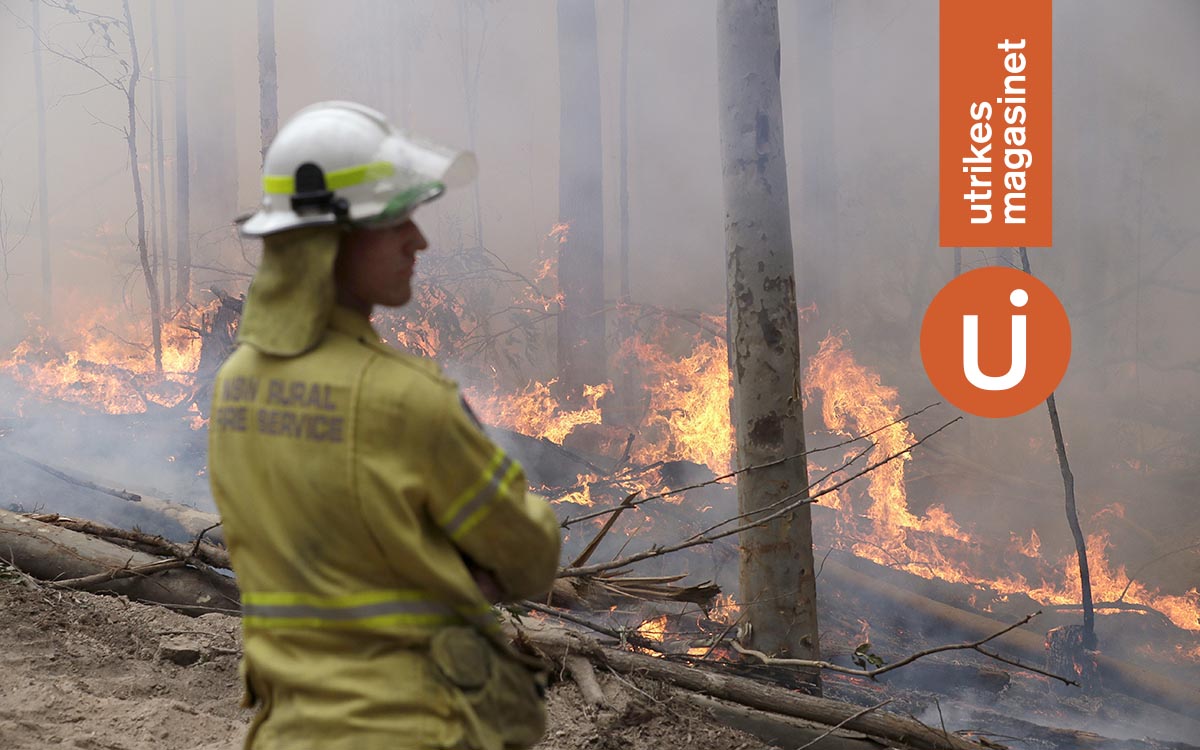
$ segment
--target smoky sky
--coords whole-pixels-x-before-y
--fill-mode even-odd
[[[1054,4],[1054,109],[1055,246],[1030,250],[1035,272],[1059,294],[1073,320],[1073,363],[1060,389],[1059,405],[1078,464],[1085,512],[1120,499],[1087,478],[1126,460],[1184,466],[1200,408],[1200,152],[1193,140],[1200,113],[1200,6],[1189,0],[1064,0]],[[953,273],[951,249],[937,247],[937,3],[922,1],[837,0],[829,17],[827,81],[816,81],[803,44],[813,40],[812,18],[828,5],[808,0],[781,1],[781,80],[797,274],[836,293],[839,315],[819,325],[849,331],[851,348],[914,408],[937,398],[921,369],[916,339],[924,306]],[[474,112],[482,238],[478,237],[472,190],[453,191],[416,215],[438,253],[481,242],[513,267],[527,268],[558,219],[559,87],[555,0],[358,0],[338,3],[290,0],[276,3],[279,114],[283,119],[313,101],[336,98],[363,101],[424,136],[455,146],[468,146]],[[630,4],[628,115],[629,228],[634,302],[721,312],[726,297],[714,0],[636,0]],[[140,171],[149,190],[152,81],[159,82],[165,133],[168,220],[174,228],[175,94],[181,76],[187,76],[192,180],[192,225],[198,297],[211,282],[239,292],[246,277],[211,269],[249,271],[254,249],[234,241],[228,221],[257,204],[260,169],[256,3],[215,0],[185,2],[186,69],[176,68],[176,2],[156,3],[158,37],[151,38],[149,1],[132,1],[145,81],[138,91]],[[51,242],[60,326],[87,319],[99,306],[145,310],[132,242],[133,212],[122,95],[77,63],[43,51]],[[0,348],[6,351],[25,334],[24,314],[39,307],[37,222],[26,225],[37,196],[36,117],[28,1],[0,0],[0,222],[8,253],[8,300],[0,300]],[[620,53],[624,2],[600,0],[597,6],[607,295],[617,292]],[[1040,519],[1058,519],[1057,468],[1051,459],[1030,463],[1030,441],[1049,432],[1043,411],[1000,422],[969,419],[952,446],[990,464],[1020,465],[1047,488],[1047,497],[1026,498]],[[45,42],[68,56],[86,40],[89,28],[61,11],[42,7]],[[833,124],[830,142],[811,146],[800,129],[813,113],[827,113]],[[1013,259],[993,247],[962,251],[965,269]],[[828,217],[804,210],[805,189],[829,197]],[[1172,500],[1159,498],[1147,512],[1164,528],[1175,509]],[[815,245],[816,224],[829,219],[837,228],[827,247]],[[119,15],[115,0],[79,1],[86,10]],[[962,508],[957,513],[1003,521],[996,509]],[[111,75],[121,72],[113,59],[95,62]]]

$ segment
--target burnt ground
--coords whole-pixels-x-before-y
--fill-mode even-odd
[[[240,692],[237,673],[240,623],[237,618],[215,613],[196,618],[117,597],[49,589],[0,566],[0,746],[6,750],[39,750],[56,747],[102,750],[147,750],[165,747],[202,750],[237,750],[252,712],[238,707]],[[952,732],[975,728],[1013,748],[1077,749],[1079,736],[1060,731],[1067,728],[1130,741],[1096,746],[1119,750],[1154,750],[1179,747],[1169,741],[1196,743],[1200,723],[1123,696],[1058,690],[1036,675],[1007,672],[973,654],[956,652],[909,666],[880,683],[831,674],[824,678],[827,696],[869,706],[891,697],[890,709],[936,726],[944,722]],[[539,748],[562,750],[648,750],[683,744],[691,750],[746,750],[771,747],[766,741],[725,726],[684,695],[651,680],[596,671],[610,704],[602,710],[586,705],[573,682],[557,680],[549,693],[549,730]],[[822,645],[827,657],[842,663],[857,638],[841,639],[835,634],[859,626],[858,613],[865,613],[882,626],[872,634],[873,650],[891,657],[913,648],[912,629],[907,635],[862,600],[826,608]]]
[[[237,673],[239,620],[217,613],[194,618],[122,598],[51,590],[26,582],[17,574],[7,570],[0,578],[0,746],[8,750],[44,750],[48,748],[79,748],[87,750],[148,750],[169,747],[184,750],[237,750],[252,712],[238,707],[240,692]],[[549,695],[549,730],[539,748],[562,750],[649,750],[682,743],[693,750],[746,750],[766,747],[761,741],[713,722],[700,710],[678,700],[658,684],[601,675],[601,682],[614,698],[612,708],[599,711],[586,707],[573,683],[559,682]],[[190,647],[199,652],[199,662],[183,667],[166,659],[168,652],[185,661]]]

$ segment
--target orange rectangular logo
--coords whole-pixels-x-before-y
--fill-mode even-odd
[[[940,246],[1052,246],[1052,0],[940,0],[939,200]]]

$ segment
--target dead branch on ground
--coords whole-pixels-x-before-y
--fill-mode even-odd
[[[907,717],[876,711],[864,712],[863,707],[834,700],[807,695],[735,675],[722,674],[714,670],[683,665],[665,659],[604,647],[595,641],[553,626],[544,626],[539,630],[523,627],[518,632],[519,642],[560,664],[567,655],[582,656],[622,673],[635,673],[691,691],[772,713],[819,723],[827,727],[841,726],[883,741],[890,747],[918,750],[979,750],[982,746],[952,734],[948,735]]]
[[[1028,615],[1016,622],[1007,626],[992,634],[974,641],[954,644],[946,644],[921,650],[895,661],[873,669],[858,669],[835,664],[827,661],[771,657],[761,651],[745,648],[736,639],[730,643],[738,653],[756,658],[764,664],[772,666],[792,666],[818,668],[846,674],[874,679],[878,676],[903,667],[927,656],[954,650],[972,650],[994,659],[998,658],[994,653],[981,648],[985,644],[1026,624],[1041,613],[1040,611]],[[1079,686],[1077,681],[1030,666],[1014,664],[1013,660],[1005,659],[996,660],[1060,681],[1065,684]]]
[[[174,557],[165,560],[82,533],[40,522],[27,516],[0,510],[0,551],[11,565],[40,580],[59,583],[54,588],[68,587],[95,590],[100,588],[138,600],[158,604],[190,614],[237,611],[240,607],[238,589],[233,579],[221,575],[193,559],[186,561]]]
[[[877,710],[891,703],[895,699],[887,699],[869,707],[865,708],[832,727],[829,730],[798,748],[796,750],[806,750],[812,747],[850,722]]]
[[[166,555],[183,560],[195,559],[216,568],[231,568],[228,552],[222,548],[203,540],[202,536],[197,535],[197,540],[190,545],[171,542],[161,536],[148,534],[144,532],[113,527],[85,519],[76,519],[53,514],[27,514],[31,519],[63,528],[98,537],[154,554]]]
[[[983,638],[1003,627],[1003,623],[928,598],[863,573],[831,559],[825,565],[825,575],[830,585],[860,592],[936,625],[936,632],[950,637]],[[1105,687],[1134,697],[1188,717],[1200,715],[1200,687],[1183,683],[1159,672],[1100,653],[1093,655]],[[1020,658],[1005,662],[1024,669],[1027,665],[1022,662],[1042,663],[1046,654],[1045,634],[1018,627],[1003,636],[1003,648]],[[989,652],[991,658],[1002,661],[1008,658]]]
[[[185,560],[175,559],[168,559],[131,567],[113,568],[101,573],[71,579],[47,581],[47,585],[56,588],[86,590],[92,590],[99,586],[119,579],[135,577],[147,577],[156,573],[179,568],[186,565]]]

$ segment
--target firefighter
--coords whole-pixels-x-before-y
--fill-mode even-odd
[[[265,156],[262,208],[239,225],[243,235],[263,238],[263,258],[248,292],[235,351],[217,373],[209,431],[209,475],[243,602],[245,704],[258,709],[245,742],[249,750],[460,748],[491,750],[532,746],[544,732],[543,679],[528,658],[507,648],[491,604],[542,595],[555,577],[560,545],[556,518],[545,500],[528,493],[522,468],[484,435],[452,383],[432,361],[399,353],[381,343],[368,318],[374,305],[395,306],[409,302],[415,257],[427,244],[410,215],[417,206],[474,177],[474,159],[407,137],[373,109],[346,102],[323,102],[302,110],[280,130]]]

